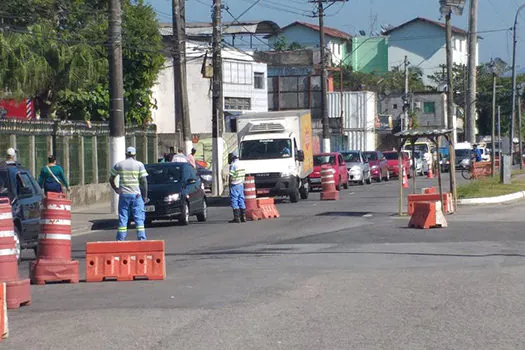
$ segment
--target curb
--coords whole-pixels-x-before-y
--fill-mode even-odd
[[[503,203],[512,201],[525,198],[525,191],[520,191],[522,192],[517,192],[505,195],[493,197],[476,198],[462,199],[457,201],[458,205],[465,205],[488,204],[492,204]]]

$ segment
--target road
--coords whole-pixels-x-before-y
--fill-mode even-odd
[[[227,224],[232,212],[228,207],[211,207],[209,221],[205,223],[192,222],[189,227],[159,224],[148,230],[149,239],[165,239],[167,277],[165,281],[152,281],[57,284],[32,287],[33,305],[9,312],[10,336],[4,345],[10,349],[391,349],[488,349],[525,348],[522,326],[525,322],[525,236],[523,232],[523,203],[483,207],[461,207],[458,213],[447,217],[449,225],[446,229],[418,230],[406,228],[409,219],[397,217],[397,182],[382,183],[353,187],[341,193],[341,200],[334,202],[320,201],[318,192],[298,204],[278,203],[281,218],[243,224]],[[112,240],[116,232],[109,230],[77,237],[73,241],[73,254],[83,267],[85,241]],[[28,261],[20,265],[20,274],[27,275]],[[424,188],[431,180],[418,180]]]

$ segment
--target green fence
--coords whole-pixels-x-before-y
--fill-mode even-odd
[[[107,182],[110,167],[109,152],[109,125],[105,123],[95,123],[87,124],[83,122],[39,120],[35,121],[0,120],[0,155],[11,146],[17,150],[17,160],[26,167],[37,177],[41,168],[47,164],[47,158],[49,154],[54,154],[57,158],[58,163],[62,166],[71,185],[79,185],[101,183]],[[145,163],[156,163],[158,154],[156,128],[155,124],[145,126],[126,126],[126,146],[134,145],[137,150],[137,159]]]

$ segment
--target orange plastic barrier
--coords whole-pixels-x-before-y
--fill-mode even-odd
[[[264,219],[262,211],[259,207],[258,208],[255,182],[255,178],[252,176],[246,176],[244,184],[244,190],[246,210],[245,213],[248,220],[255,220],[253,221]]]
[[[433,193],[429,194],[408,194],[408,215],[412,215],[414,212],[414,206],[416,202],[435,201],[440,201],[439,193]],[[451,193],[443,193],[442,201],[443,201],[445,213],[449,214],[454,212],[453,202]]]
[[[16,243],[15,242],[14,227],[10,202],[8,198],[0,198],[0,282],[6,282],[6,301],[8,309],[18,308],[23,305],[28,305],[31,303],[30,288],[30,279],[19,279]]]
[[[414,206],[414,211],[409,222],[409,227],[414,228],[427,229],[440,227],[442,228],[447,227],[447,223],[445,218],[441,210],[441,202],[437,201],[438,202],[416,202]]]
[[[280,215],[274,203],[274,199],[272,198],[267,197],[263,198],[258,198],[257,201],[257,205],[261,212],[264,219],[278,218],[281,216]]]
[[[436,188],[434,187],[430,187],[428,188],[423,188],[421,194],[435,194],[436,192]]]
[[[71,202],[63,193],[50,193],[44,198],[39,238],[38,255],[36,261],[33,261],[30,266],[30,275],[32,283],[42,285],[48,282],[62,282],[79,283],[79,261],[75,260],[71,260]]]
[[[320,173],[321,179],[322,190],[320,198],[322,200],[339,200],[339,191],[336,189],[334,176],[335,170],[331,166],[327,165],[322,165]]]
[[[409,188],[409,184],[406,170],[407,169],[403,168],[402,175],[402,187],[405,188]]]
[[[4,283],[0,283],[0,342],[8,337],[8,325],[6,297],[6,284]]]
[[[86,243],[86,282],[100,282],[106,280],[129,281],[140,279],[157,280],[165,280],[165,262],[164,241],[152,240],[145,240],[143,241],[121,241],[99,242],[90,242]]]

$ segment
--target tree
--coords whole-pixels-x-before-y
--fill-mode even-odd
[[[459,106],[465,107],[465,90],[467,78],[467,70],[465,65],[454,64],[452,72],[453,82],[453,89],[454,103]],[[443,64],[439,66],[442,70],[427,76],[433,84],[432,89],[439,91],[446,91],[448,84],[446,65]]]

